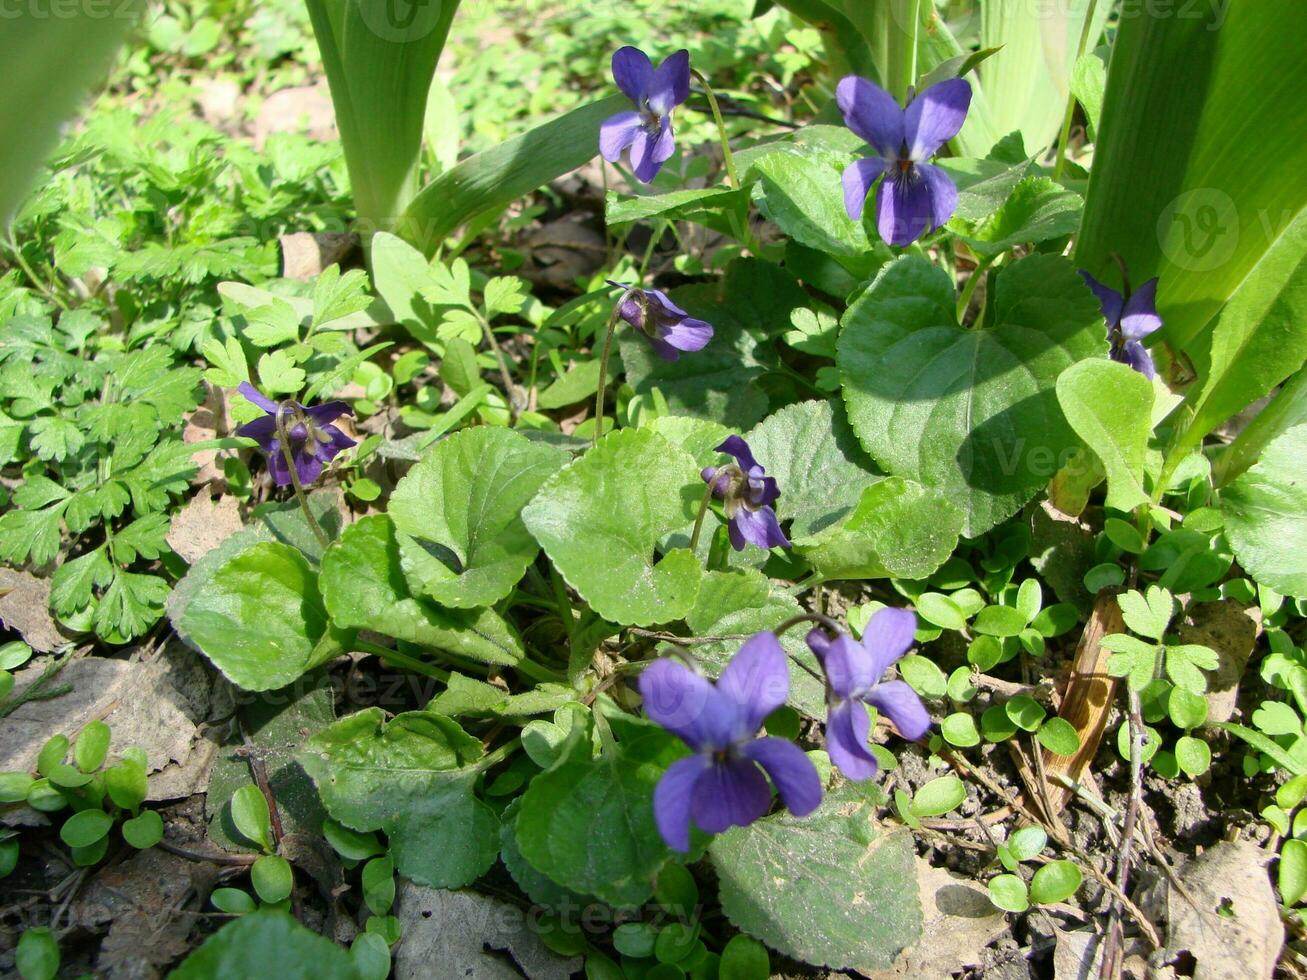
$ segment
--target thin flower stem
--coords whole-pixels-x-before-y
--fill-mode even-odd
[[[833,635],[841,632],[841,628],[837,622],[826,616],[814,613],[807,613],[794,616],[784,621],[772,631],[778,637],[795,626],[807,622],[817,623]]]
[[[508,406],[511,421],[515,422],[519,413],[520,408],[514,384],[504,355],[494,336],[489,319],[478,312],[478,319],[480,320],[485,338],[496,360],[503,385],[505,398]]]
[[[515,737],[484,756],[476,762],[476,767],[483,770],[491,768],[505,760],[521,746],[521,737]]]
[[[713,482],[709,480],[702,498],[693,529],[689,545],[689,549],[692,553],[696,552],[705,518],[713,495]]]
[[[321,527],[313,514],[299,476],[291,446],[286,421],[289,407],[283,403],[277,406],[276,423],[281,451],[287,465],[293,489],[308,524],[318,541],[324,549],[330,546],[331,541]]]
[[[979,285],[985,278],[993,257],[979,259],[975,268],[965,284],[957,305],[956,316],[958,322],[962,323],[968,310],[975,292]]]
[[[1066,164],[1069,140],[1076,102],[1076,98],[1073,92],[1069,92],[1062,126],[1059,137],[1053,176],[1055,182],[1060,181]],[[1085,15],[1077,51],[1076,62],[1084,56],[1096,11],[1097,0],[1089,0]]]
[[[733,189],[737,189],[741,186],[736,169],[734,159],[727,134],[722,113],[715,92],[706,77],[696,69],[692,69],[691,73],[703,85],[704,91],[717,127],[720,141],[723,150],[724,162],[730,184]]]
[[[596,445],[601,437],[607,377],[607,367],[611,352],[611,346],[623,304],[637,291],[635,286],[626,290],[618,300],[607,323],[605,337],[600,357],[600,365],[595,407],[595,427],[592,439],[592,446]]]
[[[394,666],[401,667],[434,679],[447,682],[451,676],[450,672],[425,663],[404,653],[366,641],[356,639],[353,644],[360,652],[369,653]]]

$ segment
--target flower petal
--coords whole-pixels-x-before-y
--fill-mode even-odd
[[[719,833],[733,826],[746,826],[765,814],[770,806],[772,795],[767,781],[755,763],[747,759],[739,759],[711,766],[698,777],[692,796],[692,812],[695,823],[707,833]]]
[[[1156,374],[1155,364],[1150,353],[1139,340],[1127,340],[1120,348],[1113,352],[1112,359],[1128,365],[1151,380]]]
[[[909,685],[901,680],[879,683],[864,699],[892,721],[904,738],[914,741],[925,735],[931,723],[928,713],[921,699]]]
[[[865,207],[865,201],[873,183],[886,171],[886,159],[879,157],[870,157],[857,160],[845,168],[842,175],[842,181],[846,211],[852,220],[860,220]]]
[[[791,547],[791,543],[784,533],[773,509],[767,505],[756,509],[742,506],[731,520],[732,526],[737,528],[743,540],[766,550],[775,547]],[[743,550],[742,543],[734,550]],[[732,534],[732,544],[736,542]]]
[[[872,615],[863,632],[860,644],[869,656],[869,662],[872,673],[871,682],[878,680],[889,666],[901,658],[913,644],[916,627],[916,615],[909,610],[885,606]]]
[[[742,753],[760,764],[772,780],[784,805],[797,816],[804,816],[816,809],[821,802],[822,792],[821,780],[813,763],[797,745],[785,739],[774,737],[764,737],[747,744]]]
[[[922,163],[914,165],[916,172],[929,188],[931,195],[931,221],[930,230],[943,226],[952,216],[957,207],[958,195],[956,186],[946,172],[933,165]]]
[[[304,409],[304,414],[310,418],[319,425],[325,425],[334,421],[343,415],[353,415],[352,409],[347,402],[340,400],[334,400]]]
[[[837,102],[848,128],[875,148],[884,157],[897,158],[904,140],[904,112],[892,96],[873,82],[853,75],[841,79],[836,88]]]
[[[275,415],[278,409],[277,404],[262,394],[250,382],[241,382],[237,389],[247,400],[270,414]]]
[[[922,235],[931,225],[933,217],[933,196],[929,184],[923,179],[916,179],[911,175],[891,174],[877,188],[877,228],[883,240],[888,244],[901,247],[910,244]]]
[[[716,691],[710,682],[680,662],[669,658],[663,658],[654,662],[639,675],[638,686],[649,717],[696,749],[727,747],[740,717],[733,704]]]
[[[276,420],[274,415],[265,415],[241,426],[234,432],[237,436],[257,440],[264,452],[270,452],[270,447],[276,438]]]
[[[970,84],[962,78],[953,78],[932,85],[916,97],[904,112],[904,139],[908,143],[910,159],[919,162],[927,160],[937,152],[942,145],[958,133],[965,121],[972,96]]]
[[[306,445],[302,447],[300,451],[295,454],[295,467],[301,486],[308,487],[317,482],[324,468],[324,461],[317,455],[314,448]]]
[[[742,468],[747,471],[759,465],[755,459],[749,446],[745,440],[738,435],[733,434],[727,437],[714,451],[728,454],[734,457]]]
[[[826,732],[827,751],[833,764],[850,780],[858,781],[867,779],[875,775],[879,766],[867,745],[870,723],[867,711],[860,701],[851,700],[842,702],[830,710],[827,717]]]
[[[864,647],[844,633],[829,641],[819,629],[814,629],[809,636],[816,632],[820,637],[821,651],[809,641],[810,646],[818,656],[831,689],[838,698],[845,699],[856,697],[869,690],[881,674],[875,668],[875,662]]]
[[[789,677],[785,653],[775,633],[761,632],[747,639],[721,673],[716,684],[717,691],[738,705],[745,729],[741,737],[751,737],[761,726],[766,717],[785,703],[789,689]]]
[[[661,338],[645,335],[656,355],[665,361],[672,362],[679,360],[680,356],[680,350]]]
[[[627,45],[621,48],[612,55],[612,71],[614,80],[621,91],[638,104],[648,96],[654,71],[651,61],[645,53],[636,47]]]
[[[664,162],[674,153],[675,147],[674,134],[669,120],[665,115],[661,121],[661,127],[658,136],[652,137],[643,129],[631,145],[631,163],[635,177],[642,182],[649,183],[654,179]]]
[[[1128,340],[1140,341],[1163,326],[1163,322],[1156,310],[1156,294],[1159,280],[1155,277],[1143,284],[1133,292],[1125,304],[1120,322],[1122,335]]]
[[[653,73],[648,92],[649,105],[651,110],[660,116],[665,115],[688,99],[690,86],[690,63],[688,50],[681,49],[666,57]]]
[[[600,152],[604,159],[610,162],[617,162],[626,148],[631,145],[642,130],[640,116],[636,111],[627,111],[610,116],[601,124],[599,140]]]
[[[355,441],[336,426],[329,424],[321,427],[320,431],[329,437],[327,441],[318,443],[316,450],[317,457],[323,461],[328,462],[345,449],[357,445]]]
[[[267,458],[269,471],[273,478],[276,485],[282,487],[291,485],[291,478],[285,457],[281,450],[279,440],[273,439],[267,450]]]
[[[1114,326],[1119,322],[1123,308],[1123,298],[1121,294],[1100,282],[1087,272],[1082,270],[1080,274],[1099,301],[1102,314],[1109,326]]]
[[[656,826],[667,845],[674,850],[687,853],[690,848],[690,831],[691,809],[695,786],[700,777],[712,764],[704,755],[696,754],[672,763],[658,782],[653,795],[653,804]]]
[[[660,339],[678,350],[686,352],[696,352],[702,349],[711,341],[714,332],[712,326],[706,322],[698,319],[686,317],[671,323],[660,329]]]
[[[763,475],[765,471],[761,466],[754,466],[748,474],[748,500],[757,507],[771,504],[780,497],[779,484],[775,478]]]

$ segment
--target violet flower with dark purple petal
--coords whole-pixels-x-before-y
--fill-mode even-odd
[[[630,148],[630,161],[635,177],[645,183],[652,181],[665,161],[673,154],[675,147],[672,111],[688,99],[690,83],[689,52],[683,48],[664,59],[656,69],[644,52],[634,46],[623,46],[612,57],[612,72],[618,88],[632,100],[636,109],[611,116],[601,124],[599,143],[602,156],[610,162],[617,162],[625,149]]]
[[[766,550],[775,547],[790,547],[791,543],[782,530],[771,504],[780,496],[777,480],[765,475],[765,470],[755,459],[749,446],[741,437],[732,434],[715,450],[734,456],[737,462],[723,467],[706,467],[701,472],[702,478],[712,486],[713,494],[722,499],[732,546],[737,551],[743,550],[747,542]]]
[[[832,638],[819,628],[808,633],[807,642],[825,670],[830,701],[826,726],[827,750],[833,763],[851,780],[864,780],[874,775],[879,767],[867,744],[870,721],[865,705],[870,703],[893,722],[905,739],[916,741],[928,731],[931,721],[922,700],[910,686],[901,680],[881,681],[882,674],[911,647],[917,620],[911,611],[887,607],[876,612],[866,626],[860,643],[844,633]]]
[[[877,192],[877,227],[882,238],[890,245],[904,246],[947,222],[957,207],[957,189],[946,172],[926,162],[961,129],[966,117],[972,94],[969,82],[956,78],[936,83],[911,100],[905,111],[887,91],[859,76],[847,76],[837,85],[837,101],[848,127],[877,150],[880,156],[857,160],[844,170],[842,179],[847,213],[856,221],[861,217],[867,195],[877,179],[883,177]]]
[[[352,413],[345,401],[332,401],[308,408],[294,401],[275,402],[263,395],[248,382],[242,382],[237,389],[245,398],[269,414],[240,427],[235,434],[256,440],[267,457],[269,469],[277,486],[292,485],[291,474],[281,447],[278,429],[278,412],[282,412],[300,485],[307,486],[316,482],[326,464],[344,449],[356,445],[355,441],[331,423],[342,415]]]
[[[1126,285],[1127,297],[1100,282],[1083,269],[1080,274],[1100,301],[1102,312],[1108,326],[1107,338],[1110,343],[1110,359],[1126,364],[1150,379],[1155,376],[1156,368],[1151,355],[1143,343],[1144,339],[1163,326],[1163,322],[1156,310],[1157,277],[1150,279],[1132,293]]]
[[[696,352],[705,347],[713,336],[713,327],[706,322],[691,317],[659,289],[637,289],[608,279],[608,284],[627,291],[618,311],[621,318],[646,337],[657,355],[667,361],[678,361],[681,352]]]
[[[812,762],[795,743],[776,737],[755,737],[766,716],[784,704],[790,687],[785,654],[775,633],[760,632],[745,642],[714,684],[680,662],[669,658],[657,660],[642,672],[638,682],[648,716],[688,744],[695,754],[672,763],[660,780],[653,795],[654,816],[660,834],[671,849],[689,851],[691,821],[706,833],[719,833],[733,826],[746,826],[765,814],[771,806],[772,794],[766,776],[774,783],[783,804],[797,816],[805,816],[819,805],[822,793],[821,780]]]

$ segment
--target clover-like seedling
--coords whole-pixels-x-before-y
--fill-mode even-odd
[[[1103,638],[1100,645],[1113,653],[1108,662],[1109,675],[1125,678],[1132,690],[1141,691],[1159,675],[1159,668],[1164,664],[1166,674],[1174,684],[1196,695],[1205,694],[1208,684],[1202,670],[1215,669],[1219,663],[1218,655],[1206,646],[1174,642],[1167,639],[1167,630],[1176,614],[1179,605],[1169,591],[1154,585],[1144,593],[1134,590],[1122,594],[1118,600],[1125,623],[1135,635],[1113,634]]]

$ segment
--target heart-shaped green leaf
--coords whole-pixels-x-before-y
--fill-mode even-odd
[[[888,968],[898,953],[918,939],[922,924],[914,866],[912,835],[906,829],[883,834],[872,821],[874,808],[864,789],[848,784],[826,798],[817,812],[804,819],[782,812],[746,827],[732,829],[716,838],[709,849],[718,876],[722,909],[734,924],[787,955],[811,964],[864,972]]]
[[[1221,492],[1221,506],[1227,534],[1239,562],[1255,580],[1285,595],[1307,597],[1307,425],[1298,425],[1290,429],[1267,446],[1261,459]]]
[[[299,550],[278,542],[262,542],[249,548],[227,561],[196,592],[186,607],[180,624],[187,635],[227,678],[245,690],[260,691],[281,687],[339,654],[342,648],[330,627],[318,586],[318,577]]]
[[[552,768],[535,778],[523,797],[517,817],[517,842],[523,858],[558,884],[581,894],[591,894],[615,906],[635,906],[652,895],[658,870],[672,855],[656,829],[651,799],[653,790],[668,765],[685,751],[674,737],[655,729],[629,739],[594,759],[588,726],[575,727]]]
[[[1071,364],[1104,351],[1102,320],[1095,300],[1069,262],[1057,256],[1032,255],[999,272],[993,284],[984,328],[967,330],[956,325],[954,288],[948,275],[922,257],[906,256],[889,265],[845,315],[838,350],[843,392],[853,430],[875,460],[893,474],[917,480],[963,508],[965,536],[976,536],[1014,513],[1049,480],[1078,441],[1058,406],[1054,388],[1057,376]]]
[[[436,444],[396,485],[388,510],[398,535],[402,566],[413,589],[448,607],[465,608],[491,605],[509,593],[537,554],[538,546],[521,521],[521,512],[548,476],[563,466],[566,456],[557,449],[531,441],[510,429],[484,426],[465,429]]]
[[[602,618],[621,624],[648,625],[681,619],[693,604],[700,576],[699,563],[687,549],[674,549],[657,561],[654,548],[662,536],[692,521],[705,487],[692,457],[649,429],[624,429],[608,435],[594,448],[552,476],[522,513],[524,523],[564,577]]]
[[[1143,485],[1144,462],[1151,425],[1154,392],[1151,381],[1126,365],[1106,360],[1087,360],[1074,365],[1059,376],[1056,383],[1058,401],[1070,425],[1100,459],[1107,474],[1107,506],[1127,512],[1149,499]]]
[[[512,627],[491,609],[448,610],[411,595],[401,568],[400,544],[388,515],[370,515],[350,526],[324,555],[322,566],[322,587],[325,604],[336,625],[371,629],[402,640],[496,664],[514,664],[523,657],[521,642]]]
[[[370,708],[343,719],[311,738],[298,758],[317,786],[329,815],[340,823],[355,831],[385,830],[399,871],[413,880],[435,887],[458,888],[472,882],[489,868],[498,852],[499,818],[472,793],[480,771],[475,765],[483,746],[448,717],[428,712],[405,712],[387,723],[382,708]]]

